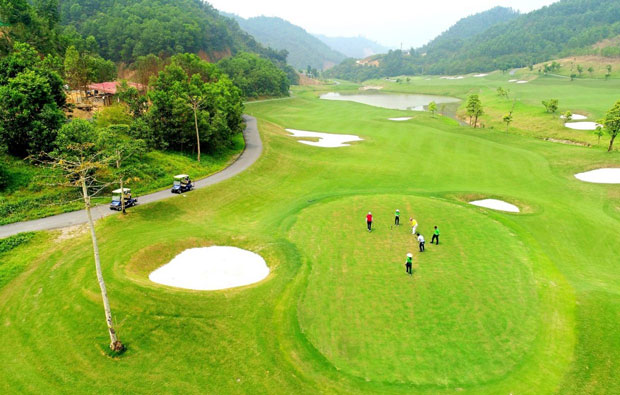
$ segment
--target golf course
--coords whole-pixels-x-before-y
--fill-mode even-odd
[[[455,80],[414,76],[404,84],[386,80],[294,87],[290,99],[246,103],[245,113],[256,118],[263,146],[262,156],[244,172],[211,186],[130,209],[127,215],[108,216],[96,222],[101,260],[116,331],[128,350],[111,356],[89,233],[86,227],[35,233],[32,238],[0,257],[0,393],[359,393],[588,394],[617,393],[620,383],[620,185],[578,181],[575,174],[601,168],[620,168],[619,150],[607,152],[608,136],[598,144],[593,132],[567,129],[559,117],[565,111],[582,114],[595,123],[620,99],[620,79],[571,81],[521,69],[514,75],[498,72]],[[149,280],[149,275],[189,248],[230,245],[259,254],[269,267],[269,275],[255,284],[214,291],[199,291],[163,285]],[[382,87],[382,93],[434,94],[460,99],[453,118],[432,112],[391,109],[352,102],[320,99],[326,92],[359,93],[363,84]],[[358,136],[332,148],[299,142],[317,142],[317,137],[296,137],[285,129]],[[484,128],[465,125],[465,100],[475,92],[485,105]],[[517,206],[518,214],[471,205],[469,201],[494,198]],[[419,224],[417,231],[426,237],[426,251],[421,252],[407,220],[412,216]],[[540,101],[557,97],[560,111],[548,114]],[[413,253],[413,275],[405,273],[406,253]],[[430,244],[434,225],[441,230],[441,243]],[[514,121],[507,127],[500,117],[513,108]],[[373,231],[366,231],[365,215],[373,212]],[[509,98],[497,96],[497,87],[510,88]],[[394,210],[401,210],[400,226],[394,226]],[[508,83],[513,77],[528,83]]]

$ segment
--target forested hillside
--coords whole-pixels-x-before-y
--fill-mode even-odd
[[[297,69],[301,69],[306,70],[308,66],[320,70],[326,69],[342,61],[346,56],[334,50],[317,38],[307,32],[302,28],[280,18],[263,16],[245,19],[235,15],[231,15],[239,24],[242,29],[253,36],[257,40],[264,45],[279,50],[286,50],[288,53],[288,62]]]
[[[373,69],[368,66],[359,66],[352,62],[345,62],[331,71],[332,76],[343,78],[361,79],[406,74],[453,74],[496,70],[527,66],[564,56],[583,54],[605,54],[591,46],[597,42],[620,34],[620,2],[616,0],[563,0],[527,14],[519,15],[508,9],[496,8],[461,20],[452,28],[424,47],[407,52],[393,51],[379,59],[380,67]],[[615,53],[608,49],[605,53]]]
[[[376,54],[388,52],[389,48],[375,42],[364,37],[330,37],[319,34],[315,34],[316,37],[333,49],[343,54],[347,57],[356,59],[363,58]]]

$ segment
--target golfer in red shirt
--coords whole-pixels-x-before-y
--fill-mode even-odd
[[[368,231],[371,232],[372,222],[373,218],[371,212],[368,212],[367,217],[366,215],[366,220]]]

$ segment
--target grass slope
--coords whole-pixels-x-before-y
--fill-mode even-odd
[[[248,111],[257,117],[265,148],[263,157],[242,175],[188,195],[135,208],[129,215],[108,217],[97,224],[104,271],[118,331],[130,349],[118,360],[104,355],[107,339],[88,235],[68,240],[32,240],[29,255],[24,257],[25,271],[1,289],[0,391],[4,393],[32,392],[345,393],[525,393],[612,393],[620,384],[617,353],[620,270],[617,265],[617,243],[620,238],[620,186],[580,183],[573,172],[601,165],[620,167],[619,154],[540,141],[514,134],[460,127],[450,120],[418,112],[410,122],[396,123],[385,119],[403,113],[353,103],[318,101],[313,91],[299,91],[294,99],[248,104]],[[263,254],[272,271],[268,278],[256,285],[218,292],[191,292],[149,283],[148,273],[188,247],[213,244],[238,246]],[[442,228],[442,244],[416,256],[416,273],[410,279],[403,269],[404,254],[415,247],[405,229],[387,230],[395,207],[416,216],[428,238],[431,224]],[[284,128],[358,134],[365,140],[343,149],[325,149],[299,144]],[[523,214],[507,214],[466,205],[471,196],[499,197],[522,206]],[[369,209],[377,215],[377,232],[365,233],[363,219]]]

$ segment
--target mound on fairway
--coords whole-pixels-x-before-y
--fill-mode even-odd
[[[219,290],[252,284],[262,280],[269,274],[269,269],[262,257],[255,253],[235,247],[219,246],[194,248],[183,251],[167,264],[155,270],[149,275],[149,279],[156,283],[180,288],[196,290]]]
[[[576,178],[582,181],[593,183],[614,184],[620,183],[620,168],[602,168],[586,172],[575,174]]]
[[[603,126],[595,122],[568,122],[564,124],[567,128],[568,128],[576,130],[596,130],[597,126]]]
[[[290,235],[311,267],[308,283],[299,310],[299,324],[316,348],[338,369],[368,381],[405,382],[432,386],[465,385],[493,380],[511,371],[526,358],[537,334],[538,308],[536,291],[526,250],[507,228],[478,212],[436,200],[410,196],[388,195],[344,198],[316,205],[302,211]],[[439,225],[442,239],[438,246],[428,244],[425,252],[418,252],[418,244],[408,225],[393,226],[395,207],[400,208],[401,220],[413,216],[419,221],[418,231],[430,239],[434,225]],[[373,211],[375,228],[370,234],[361,220],[368,210]],[[404,264],[407,253],[413,253],[413,276],[407,275]]]
[[[488,208],[500,211],[512,212],[516,213],[520,212],[519,208],[514,205],[504,201],[496,199],[483,199],[469,202],[470,204],[481,207]]]
[[[346,142],[363,141],[360,137],[355,135],[335,134],[289,129],[285,129],[295,137],[317,138],[319,141],[313,141],[299,140],[299,143],[320,147],[329,148],[333,148],[351,146]]]

